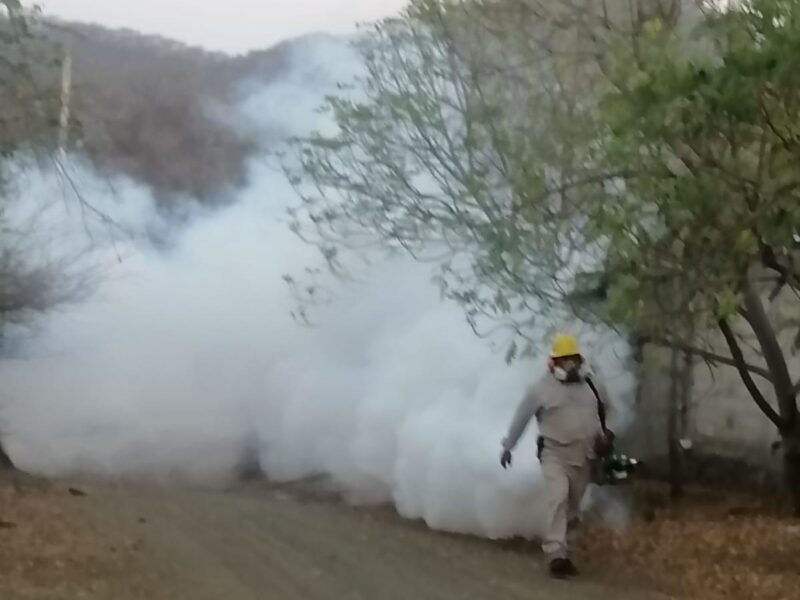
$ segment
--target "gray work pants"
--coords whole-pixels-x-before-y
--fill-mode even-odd
[[[545,449],[542,455],[541,467],[546,491],[546,527],[542,547],[547,559],[566,558],[568,553],[567,540],[568,523],[576,523],[579,514],[580,504],[590,479],[590,462],[588,458],[580,464],[571,464],[579,461],[566,460],[555,452]]]

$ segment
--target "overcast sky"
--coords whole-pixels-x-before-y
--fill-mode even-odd
[[[321,31],[340,32],[351,30],[356,22],[369,21],[394,13],[405,4],[405,0],[41,0],[45,11],[66,19],[97,23],[112,27],[126,27],[146,33],[157,34],[210,49],[236,53],[269,46],[279,41],[306,33]]]

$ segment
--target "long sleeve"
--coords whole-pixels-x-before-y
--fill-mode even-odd
[[[528,424],[540,407],[540,399],[535,386],[530,386],[516,410],[508,431],[507,435],[502,441],[503,448],[506,450],[513,450],[526,428]]]

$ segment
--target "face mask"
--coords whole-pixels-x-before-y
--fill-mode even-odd
[[[576,365],[568,369],[564,369],[563,367],[557,366],[553,368],[553,376],[559,381],[565,383],[576,383],[580,381],[582,372],[582,368],[581,365]]]

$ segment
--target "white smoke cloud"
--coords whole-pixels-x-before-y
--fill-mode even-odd
[[[257,450],[262,469],[273,479],[288,480],[323,474],[354,502],[392,502],[403,516],[423,519],[432,527],[493,537],[537,533],[541,530],[539,468],[535,456],[535,425],[531,425],[508,472],[499,468],[499,442],[527,382],[542,373],[546,348],[537,358],[507,368],[502,357],[473,335],[458,307],[441,302],[429,279],[429,268],[403,257],[376,263],[364,273],[364,283],[342,288],[334,302],[317,310],[314,328],[301,327],[289,317],[295,302],[281,277],[316,262],[316,254],[289,232],[280,217],[296,199],[283,175],[258,162],[252,166],[252,184],[232,207],[198,218],[179,235],[168,252],[159,252],[137,239],[117,243],[113,251],[128,257],[89,301],[46,318],[25,357],[1,362],[2,418],[9,451],[21,467],[49,475],[82,473],[217,483],[232,477],[246,447]],[[250,96],[243,107],[249,118],[259,120],[263,131],[295,133],[325,124],[310,110],[336,82],[357,69],[357,61],[337,42],[326,39],[299,47],[298,68],[283,81]],[[625,344],[607,334],[589,353],[603,368],[617,397],[630,396],[632,381],[619,358],[625,354]],[[113,199],[141,229],[158,225],[147,190],[123,181]],[[108,208],[110,194],[90,185],[93,200]],[[55,185],[47,178],[37,186]]]

